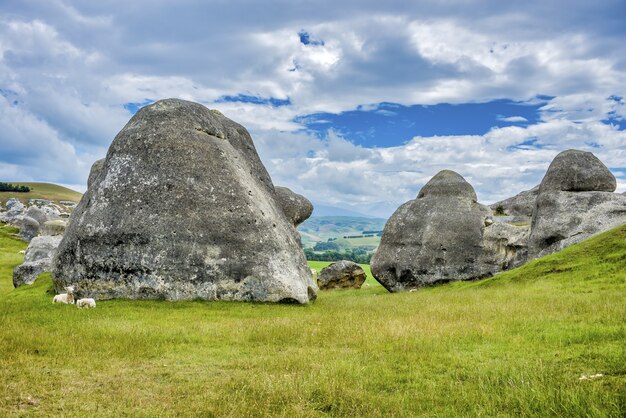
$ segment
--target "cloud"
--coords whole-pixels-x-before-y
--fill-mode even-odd
[[[257,147],[276,184],[285,185],[321,203],[338,205],[386,217],[402,203],[415,197],[420,188],[440,170],[451,169],[460,173],[474,186],[481,202],[490,203],[512,196],[539,183],[553,158],[563,149],[574,148],[592,152],[614,171],[622,189],[626,178],[622,167],[626,159],[626,133],[603,123],[581,124],[565,120],[552,120],[525,127],[508,127],[494,129],[484,135],[466,136],[418,137],[401,146],[374,149],[360,147],[334,134],[326,141],[303,133],[262,136],[257,137]],[[289,150],[275,158],[272,148]],[[533,142],[525,147],[519,144]]]
[[[82,2],[67,0],[29,1],[0,3],[0,85],[2,113],[0,117],[0,175],[10,180],[33,179],[84,185],[91,161],[103,156],[114,135],[123,127],[135,105],[171,96],[193,100],[217,109],[250,129],[262,157],[275,180],[327,203],[384,212],[415,195],[420,186],[441,168],[455,169],[472,181],[484,202],[505,197],[538,183],[551,158],[562,149],[574,147],[591,150],[617,172],[620,187],[624,188],[624,119],[626,115],[626,31],[623,24],[624,2],[608,0],[597,3],[571,1],[565,9],[557,0],[530,1],[523,10],[510,2],[436,1],[403,2],[399,1],[296,2],[281,0],[269,3],[233,1],[213,4],[134,1]],[[382,102],[400,106],[485,103],[498,99],[525,101],[548,95],[536,121],[521,113],[503,113],[500,121],[524,125],[498,128],[475,135],[407,137],[388,148],[356,146],[332,122],[323,138],[306,132],[303,115],[336,114],[357,109],[377,111],[388,123],[396,123],[403,109],[379,108]],[[364,120],[363,131],[371,129]]]
[[[526,117],[518,116],[514,116],[508,117],[500,116],[499,115],[498,120],[506,122],[517,123],[528,122],[528,119],[524,118]]]

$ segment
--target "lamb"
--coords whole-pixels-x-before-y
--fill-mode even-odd
[[[63,293],[61,294],[55,295],[53,299],[53,303],[55,303],[74,304],[75,300],[74,295],[74,288],[73,286],[69,286],[65,288],[65,289],[67,293]]]
[[[86,308],[95,308],[96,304],[95,299],[91,298],[83,298],[77,300],[76,303],[77,308],[81,309]]]

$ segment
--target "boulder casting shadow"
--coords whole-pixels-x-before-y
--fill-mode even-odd
[[[97,162],[90,174],[88,190],[74,211],[53,263],[52,273],[56,291],[74,284],[77,297],[185,300],[193,299],[286,302],[306,303],[316,297],[317,290],[293,225],[278,204],[273,184],[258,156],[249,133],[241,125],[196,103],[168,98],[142,108],[116,136],[104,161]]]

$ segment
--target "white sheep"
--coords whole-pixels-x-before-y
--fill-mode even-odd
[[[67,293],[63,293],[61,294],[55,295],[53,299],[53,303],[55,303],[74,304],[75,300],[74,295],[74,288],[73,286],[69,286],[65,288],[65,289]]]
[[[21,254],[25,254],[27,252],[25,250],[21,250],[17,253]]]
[[[77,300],[76,303],[77,308],[81,309],[86,308],[95,308],[96,304],[95,299],[91,298],[83,298]]]

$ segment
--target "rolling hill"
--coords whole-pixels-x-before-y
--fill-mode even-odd
[[[313,216],[301,224],[298,229],[302,237],[303,245],[312,247],[316,242],[325,242],[330,238],[341,239],[345,236],[360,236],[365,231],[382,231],[387,219],[377,218],[358,217],[346,216]],[[367,243],[351,242],[353,240],[347,240],[346,246],[369,245],[377,246],[380,241],[380,237],[370,237],[375,239],[360,238],[356,240],[367,241]]]
[[[0,192],[0,202],[3,206],[8,199],[15,197],[19,199],[22,203],[26,204],[29,199],[42,199],[51,200],[56,202],[63,201],[69,201],[76,202],[80,201],[82,194],[80,193],[65,187],[50,183],[28,182],[11,182],[11,184],[27,186],[32,190],[26,193],[10,192]]]

